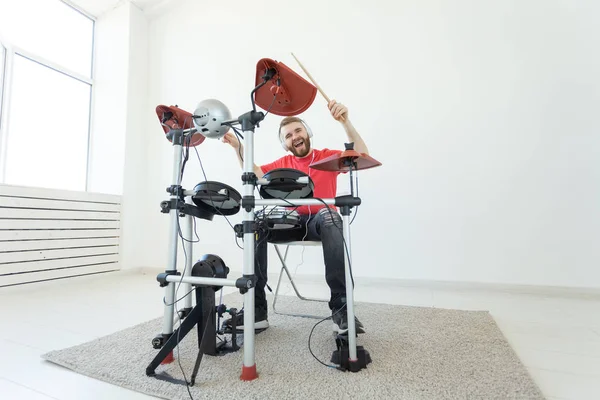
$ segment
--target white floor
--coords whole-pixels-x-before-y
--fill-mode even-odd
[[[4,288],[0,288],[0,314],[2,322],[0,336],[3,358],[0,368],[0,398],[5,399],[151,399],[146,396],[80,375],[42,360],[39,356],[48,351],[82,343],[156,317],[162,314],[161,304],[163,293],[155,280],[155,272],[126,271],[79,278]],[[575,294],[537,290],[533,293],[525,293],[514,290],[436,284],[357,280],[356,301],[382,302],[395,304],[481,310],[489,310],[505,335],[548,399],[600,399],[600,293]],[[327,288],[322,281],[306,279],[300,289],[308,295],[327,295]],[[273,276],[269,282],[274,290],[276,282]],[[284,292],[293,294],[288,287]]]

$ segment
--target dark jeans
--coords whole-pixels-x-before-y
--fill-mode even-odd
[[[325,278],[331,292],[329,304],[330,309],[337,309],[346,303],[345,269],[344,258],[343,225],[341,217],[336,210],[331,209],[331,214],[327,208],[323,208],[313,215],[301,215],[301,227],[296,229],[287,229],[275,230],[259,229],[255,255],[255,272],[258,278],[255,290],[255,306],[266,311],[267,307],[265,288],[267,281],[267,257],[268,243],[282,243],[292,241],[322,241],[325,270]]]

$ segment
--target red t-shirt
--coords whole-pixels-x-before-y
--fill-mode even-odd
[[[313,197],[324,199],[330,199],[335,197],[337,193],[337,178],[340,172],[336,171],[334,172],[317,170],[308,167],[313,163],[336,154],[340,154],[342,150],[335,150],[325,149],[321,150],[313,149],[312,153],[304,158],[300,158],[293,155],[289,154],[271,163],[259,166],[264,174],[274,169],[289,168],[299,170],[309,175],[314,184],[314,190]],[[326,206],[322,205],[300,206],[295,210],[300,214],[310,214],[315,215],[317,211]]]

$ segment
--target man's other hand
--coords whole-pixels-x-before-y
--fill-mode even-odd
[[[344,122],[348,117],[348,110],[346,106],[345,106],[341,103],[339,103],[332,99],[329,103],[328,106],[329,109],[331,114],[334,119],[340,122]]]
[[[227,132],[221,139],[222,142],[228,144],[235,149],[239,149],[241,143],[239,139],[235,134],[231,132]]]

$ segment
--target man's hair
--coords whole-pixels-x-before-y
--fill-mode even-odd
[[[304,123],[302,119],[298,117],[294,116],[290,116],[283,118],[281,122],[280,121],[279,132],[278,134],[280,138],[281,132],[281,128],[288,124],[295,122],[299,122],[300,123],[304,126]]]

